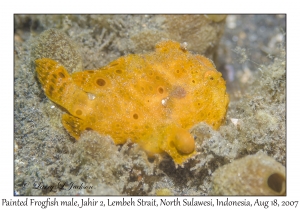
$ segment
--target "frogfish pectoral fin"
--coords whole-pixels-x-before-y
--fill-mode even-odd
[[[190,133],[186,130],[181,128],[177,128],[174,130],[174,134],[172,138],[173,143],[179,154],[180,153],[186,155],[191,154],[195,149],[195,144],[194,139]]]
[[[169,126],[167,130],[167,141],[164,142],[161,148],[163,150],[169,154],[173,159],[176,164],[181,164],[183,163],[188,159],[196,154],[195,147],[195,142],[193,136],[191,135],[187,129],[184,129],[180,127],[173,125],[174,126]]]

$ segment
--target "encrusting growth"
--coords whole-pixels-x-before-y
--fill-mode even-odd
[[[62,65],[52,59],[46,58],[37,59],[35,63],[38,76],[46,95],[53,101],[63,107],[69,112],[62,116],[63,126],[77,141],[84,130],[91,129],[103,134],[110,135],[116,144],[123,144],[129,139],[138,144],[150,155],[165,152],[169,154],[177,164],[181,164],[196,154],[194,138],[189,132],[190,127],[200,122],[205,122],[217,130],[225,118],[229,99],[226,89],[225,82],[210,60],[200,55],[193,55],[181,47],[179,43],[172,41],[164,41],[156,44],[156,51],[148,54],[129,55],[124,56],[97,70],[87,70],[70,75]]]
[[[219,168],[213,173],[212,178],[212,190],[211,194],[216,195],[254,195],[258,196],[265,195],[286,195],[286,180],[285,167],[273,158],[268,156],[261,151],[260,151],[253,155],[249,155],[240,159],[236,160],[229,164],[223,166]]]

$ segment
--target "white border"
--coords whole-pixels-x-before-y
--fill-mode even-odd
[[[287,188],[288,196],[277,198],[279,200],[299,200],[299,195],[300,183],[298,178],[300,173],[299,164],[299,153],[300,149],[299,144],[300,140],[298,130],[299,130],[300,108],[299,95],[300,89],[298,85],[300,77],[299,70],[299,22],[299,10],[294,1],[286,2],[270,0],[262,1],[253,0],[244,2],[235,0],[229,1],[177,1],[173,0],[129,1],[124,0],[114,1],[66,1],[56,0],[46,1],[29,0],[25,1],[12,1],[8,3],[1,2],[0,8],[1,12],[0,24],[1,26],[0,40],[1,46],[1,80],[0,84],[1,94],[0,122],[1,134],[0,158],[1,174],[0,197],[2,206],[2,199],[16,199],[19,197],[13,197],[13,14],[18,13],[125,13],[230,13],[287,13],[287,19],[287,108]],[[234,200],[255,200],[257,197],[230,197]],[[262,200],[271,200],[275,197],[258,197]],[[29,197],[39,200],[45,199],[45,197]],[[58,197],[59,200],[70,198],[71,197]],[[128,207],[126,209],[137,209],[141,207]],[[174,207],[163,207],[167,209],[180,208]],[[42,209],[39,207],[31,207],[31,209]],[[205,197],[204,200],[210,200],[210,197]],[[104,196],[99,199],[106,199]],[[20,197],[22,200],[26,197]]]

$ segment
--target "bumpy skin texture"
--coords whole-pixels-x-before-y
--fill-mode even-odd
[[[97,70],[87,70],[69,75],[65,68],[54,60],[44,58],[36,60],[36,70],[46,95],[53,101],[66,109],[69,113],[63,115],[62,120],[64,127],[74,138],[79,139],[81,133],[88,128],[111,136],[116,144],[123,144],[129,139],[141,145],[150,155],[163,152],[167,152],[177,164],[181,164],[196,153],[194,140],[188,129],[200,122],[205,122],[215,129],[219,128],[225,116],[229,100],[226,90],[225,82],[210,60],[200,55],[193,55],[181,47],[179,43],[171,41],[164,41],[156,45],[156,51],[148,54],[132,55],[124,56]]]

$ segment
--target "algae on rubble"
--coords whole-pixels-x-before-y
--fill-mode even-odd
[[[254,155],[249,155],[242,158],[234,161],[217,169],[213,174],[212,181],[212,195],[286,195],[286,182],[285,167],[281,164],[277,162],[272,158],[260,151]]]
[[[31,52],[32,61],[43,58],[50,58],[60,63],[70,72],[76,72],[82,70],[82,61],[80,53],[78,50],[76,45],[70,40],[66,34],[58,30],[50,29],[45,31],[39,36],[38,36],[37,40],[32,43]]]

